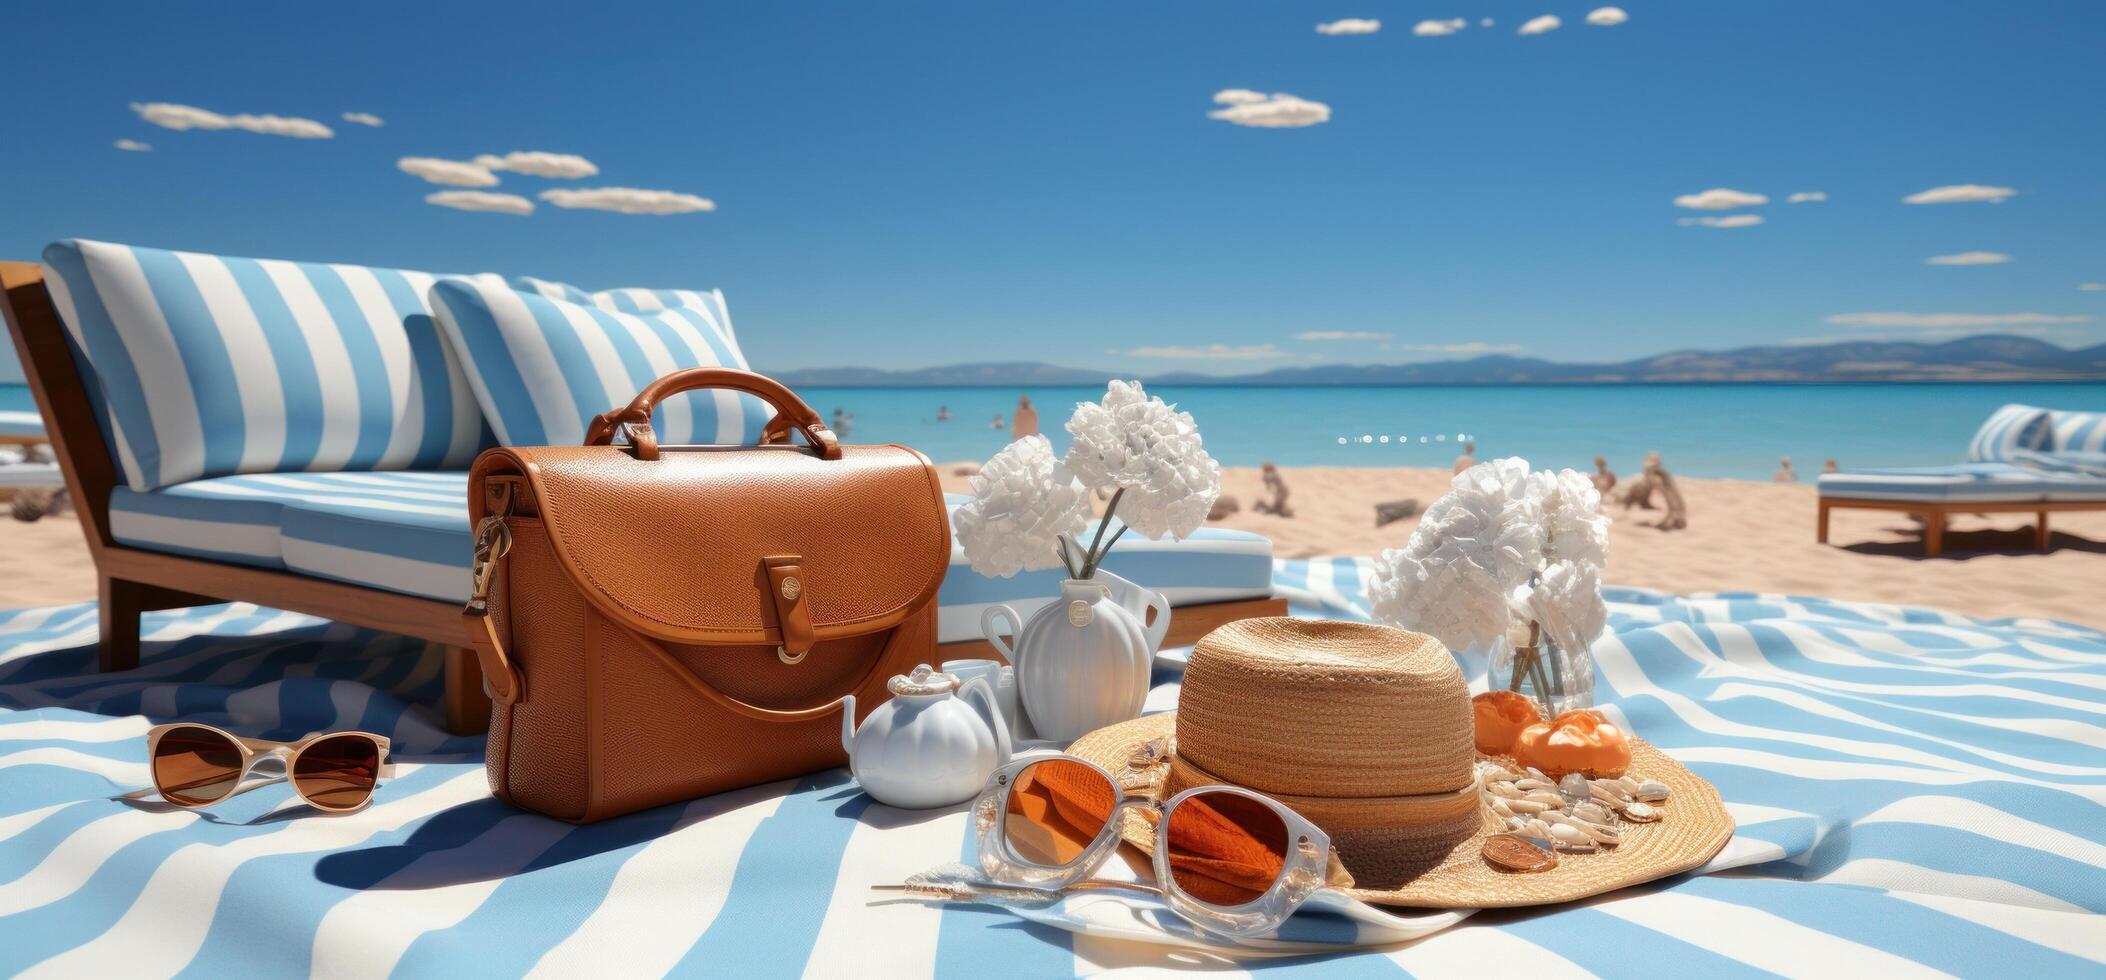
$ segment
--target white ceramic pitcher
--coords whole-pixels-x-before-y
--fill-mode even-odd
[[[923,663],[907,675],[894,675],[887,686],[893,696],[856,727],[854,695],[845,696],[841,736],[855,778],[870,796],[890,806],[913,809],[941,807],[969,800],[979,793],[995,770],[1008,760],[1011,750],[1009,731],[989,682],[977,677],[961,683],[957,677],[935,671]]]
[[[1117,599],[1109,582],[1072,579],[1062,581],[1060,598],[1040,608],[1027,622],[1010,606],[996,604],[983,612],[981,623],[986,638],[1015,666],[1021,703],[1037,736],[1065,743],[1097,728],[1138,717],[1148,694],[1153,652],[1168,629],[1170,610],[1168,597],[1119,579],[1120,591],[1145,600],[1138,615]],[[1014,631],[1014,643],[1003,639],[1002,620]],[[1155,623],[1144,626],[1149,608],[1156,610]]]

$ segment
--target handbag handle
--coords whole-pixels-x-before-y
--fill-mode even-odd
[[[788,419],[790,425],[803,432],[815,451],[822,459],[837,460],[841,458],[840,442],[814,409],[777,381],[757,373],[727,368],[690,368],[662,376],[643,389],[627,406],[606,412],[592,419],[584,444],[588,446],[610,445],[617,430],[626,428],[638,459],[657,460],[661,451],[649,422],[655,409],[666,397],[698,389],[727,389],[755,396],[775,409],[778,418],[767,427],[769,433],[784,433],[779,420]]]

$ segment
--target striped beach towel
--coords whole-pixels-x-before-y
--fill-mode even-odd
[[[1926,609],[1757,594],[1675,595],[1612,589],[1612,633],[1597,645],[1599,699],[1638,731],[1718,786],[1741,828],[1711,873],[1685,876],[1563,907],[1478,913],[1428,937],[1389,949],[1252,963],[1146,945],[986,908],[875,900],[868,887],[972,855],[964,809],[906,813],[874,804],[837,770],[577,827],[511,810],[488,796],[477,739],[447,737],[432,721],[441,658],[424,644],[243,604],[147,615],[148,655],[137,671],[95,674],[96,608],[84,605],[0,613],[0,973],[39,977],[110,974],[309,975],[1073,976],[1154,966],[1344,974],[1722,975],[2097,975],[2106,954],[2106,633],[2042,619],[1982,620]],[[273,787],[203,812],[155,812],[111,799],[146,782],[141,735],[155,719],[196,719],[275,739],[349,726],[392,735],[405,764],[369,810],[343,819],[312,815]],[[1279,561],[1275,585],[1300,615],[1364,618],[1367,560]],[[1150,706],[1175,704],[1176,675],[1164,669]]]

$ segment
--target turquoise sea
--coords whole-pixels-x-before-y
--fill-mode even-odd
[[[1538,465],[1591,469],[1594,456],[1605,456],[1619,474],[1635,473],[1646,451],[1659,450],[1671,472],[1693,476],[1770,479],[1780,456],[1791,456],[1801,478],[1810,480],[1831,457],[1846,468],[1958,462],[1977,425],[1997,407],[2012,402],[2075,410],[2106,410],[2106,383],[2019,383],[2015,384],[1705,385],[1306,387],[1168,386],[1150,390],[1194,415],[1210,451],[1226,466],[1256,464],[1448,467],[1458,453],[1457,436],[1474,438],[1479,459],[1518,454]],[[1102,397],[1101,388],[851,388],[805,387],[798,391],[825,416],[842,407],[855,417],[848,442],[899,442],[918,448],[938,462],[985,459],[1005,445],[1008,436],[989,427],[994,415],[1012,413],[1019,394],[1030,395],[1055,446],[1065,448],[1064,423],[1076,402]],[[935,415],[947,405],[953,419],[939,423]]]

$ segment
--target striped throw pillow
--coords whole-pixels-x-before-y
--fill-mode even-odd
[[[2050,413],[2053,433],[2052,450],[2058,453],[2106,453],[2106,412],[2055,411]]]
[[[626,404],[653,379],[694,366],[747,368],[746,360],[709,317],[692,308],[672,307],[644,313],[617,312],[513,288],[488,280],[440,282],[431,289],[431,303],[443,330],[466,366],[467,376],[501,443],[508,446],[579,445],[593,416]],[[700,391],[673,396],[661,405],[652,423],[662,444],[756,444],[773,410],[755,398],[726,391]]]
[[[737,338],[721,289],[701,290],[663,290],[636,288],[611,289],[592,294],[570,284],[521,276],[512,281],[516,288],[554,299],[562,299],[615,312],[641,313],[673,308],[685,308],[698,311],[711,318],[736,348]]]
[[[433,274],[359,266],[228,257],[69,239],[45,248],[46,281],[62,318],[102,392],[98,409],[128,486],[142,492],[204,477],[261,472],[464,468],[489,441],[481,412],[453,353],[437,332],[424,298]]]
[[[2009,461],[2016,450],[2046,450],[2052,438],[2049,412],[2044,409],[2010,403],[2000,408],[1985,421],[1970,442],[1966,458],[1970,462],[1994,462]]]

